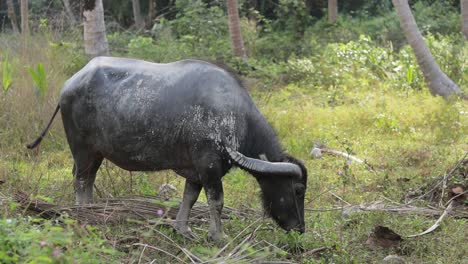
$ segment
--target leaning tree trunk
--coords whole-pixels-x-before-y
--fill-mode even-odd
[[[426,45],[422,35],[418,28],[409,6],[407,0],[392,0],[394,6],[400,21],[400,24],[407,40],[411,46],[416,57],[419,65],[432,95],[440,95],[447,99],[451,95],[455,93],[461,93],[460,88],[440,69],[430,51]]]
[[[237,0],[227,0],[227,5],[228,23],[231,40],[231,43],[234,55],[245,59],[247,57],[241,33],[240,26],[240,21],[238,11],[238,4]]]
[[[141,28],[142,30],[144,26],[144,22],[143,19],[141,15],[140,3],[139,0],[132,0],[133,14],[134,15],[135,27],[140,30]]]
[[[70,23],[71,25],[75,25],[76,24],[76,20],[72,10],[70,4],[69,0],[63,0],[63,4],[68,17],[69,17]]]
[[[83,19],[84,29],[84,36],[85,52],[88,58],[90,59],[97,56],[107,55],[109,54],[108,45],[104,20],[104,14],[102,0],[85,0],[84,3]]]
[[[19,33],[19,29],[17,23],[17,19],[14,7],[14,3],[13,0],[7,0],[7,7],[8,17],[10,21],[12,26],[13,32],[17,34]]]
[[[20,4],[21,18],[21,28],[23,36],[27,36],[29,35],[28,12],[28,0],[21,0]]]
[[[337,0],[328,0],[328,19],[329,23],[334,24],[336,23],[338,12],[338,5]]]
[[[461,0],[460,4],[461,6],[462,24],[462,31],[466,40],[468,40],[468,0]]]

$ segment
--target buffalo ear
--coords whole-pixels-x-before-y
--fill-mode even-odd
[[[304,176],[306,181],[307,179],[307,170],[302,160],[298,159],[287,153],[282,154],[284,155],[283,161],[297,165],[301,170],[301,177],[299,178],[304,178]]]
[[[300,183],[295,183],[294,186],[294,192],[295,190],[296,194],[303,195],[305,194],[305,190],[306,188],[304,184]]]

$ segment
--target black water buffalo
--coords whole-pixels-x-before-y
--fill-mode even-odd
[[[99,57],[94,59],[65,83],[61,91],[59,103],[46,129],[28,148],[35,148],[45,135],[60,108],[66,136],[74,159],[73,173],[75,178],[74,186],[78,205],[92,202],[94,184],[96,173],[104,158],[129,171],[154,171],[171,169],[186,179],[184,195],[176,221],[176,228],[182,235],[192,236],[187,223],[190,211],[203,186],[206,193],[210,210],[210,222],[209,237],[217,241],[222,235],[220,215],[223,205],[223,193],[222,178],[234,164],[253,175],[261,186],[264,209],[283,229],[304,232],[304,196],[306,188],[307,172],[302,162],[284,152],[272,128],[254,104],[248,93],[235,76],[224,69],[207,62],[195,60],[186,60],[165,64],[159,64],[124,58]]]

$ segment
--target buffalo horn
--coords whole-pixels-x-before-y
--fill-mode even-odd
[[[300,178],[303,175],[299,166],[295,164],[286,162],[271,162],[247,157],[240,153],[229,148],[226,148],[233,162],[238,166],[250,172],[261,173],[261,174],[272,175],[296,176]]]

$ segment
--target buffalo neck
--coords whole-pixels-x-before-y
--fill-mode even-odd
[[[264,117],[259,114],[252,118],[248,121],[249,131],[246,137],[245,141],[246,145],[243,147],[244,155],[254,158],[266,159],[273,162],[277,162],[282,161],[284,157],[283,150],[279,142],[274,130]]]

